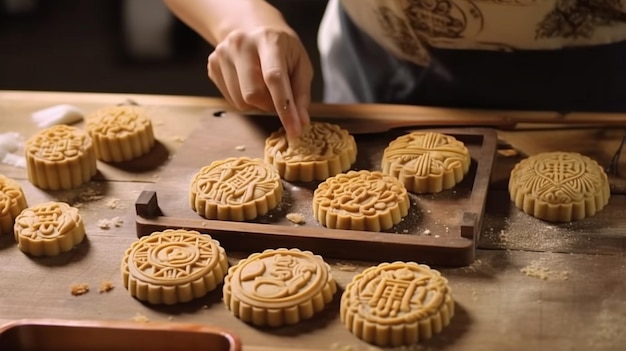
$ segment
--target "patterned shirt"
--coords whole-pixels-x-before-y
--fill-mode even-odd
[[[489,108],[626,111],[626,0],[330,0],[319,34],[319,42],[325,85],[325,99],[329,102],[379,102]]]

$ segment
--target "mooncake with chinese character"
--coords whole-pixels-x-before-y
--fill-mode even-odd
[[[301,136],[295,139],[288,140],[285,130],[281,127],[278,131],[273,132],[266,140],[264,149],[265,161],[277,168],[281,178],[289,181],[297,181],[308,182],[316,180],[320,181],[337,174],[348,170],[356,160],[357,152],[357,146],[353,136],[348,131],[330,123],[313,122],[304,128]]]
[[[312,206],[314,216],[322,226],[334,229],[341,229],[375,231],[388,230],[398,223],[407,215],[410,204],[407,190],[399,180],[391,176],[375,171],[361,170],[338,174],[319,184],[313,195]]]
[[[597,162],[586,156],[571,152],[546,152],[531,156],[519,162],[513,169],[510,176],[509,185],[510,198],[518,208],[530,215],[543,220],[553,222],[568,222],[592,216],[602,209],[608,204],[610,196],[610,188],[607,175],[604,170]]]
[[[354,277],[343,292],[340,303],[340,318],[344,325],[357,337],[369,343],[383,347],[392,347],[409,346],[430,338],[448,325],[454,314],[454,302],[448,282],[439,272],[425,265],[409,262],[392,262],[368,268]]]
[[[266,250],[261,253],[255,253],[230,268],[224,282],[223,291],[223,299],[226,306],[236,317],[247,323],[257,326],[279,327],[285,325],[292,325],[311,318],[317,313],[323,310],[332,300],[337,288],[336,283],[330,271],[328,264],[323,261],[322,257],[307,251],[281,248],[274,250]]]
[[[46,202],[25,209],[19,214],[15,221],[14,230],[14,236],[20,250],[33,256],[55,256],[68,251],[83,241],[85,234],[85,230],[83,221],[78,209],[62,202]]]
[[[276,169],[259,158],[240,157],[214,161],[194,175],[190,187],[190,207],[201,216],[208,219],[240,221],[251,220],[266,214],[280,203],[283,192],[282,182]]]
[[[381,162],[382,172],[394,176],[402,182],[409,192],[420,194],[427,193],[437,193],[452,188],[463,180],[469,169],[471,162],[471,158],[468,150],[464,143],[449,135],[435,132],[421,131],[415,131],[401,136],[390,142],[384,151]]]
[[[51,190],[65,190],[76,188],[90,180],[97,173],[97,164],[95,148],[90,137],[84,132],[78,128],[66,125],[57,125],[41,131],[30,138],[26,143],[25,153],[27,164],[28,179],[34,185],[42,189]]]
[[[124,285],[131,295],[139,300],[154,304],[162,304],[171,305],[190,301],[204,296],[222,283],[228,269],[228,263],[225,251],[215,239],[208,235],[193,231],[178,229],[169,229],[162,232],[155,232],[136,241],[125,251],[121,266],[122,277]]]
[[[15,218],[27,207],[26,198],[19,183],[12,179],[0,174],[0,235],[11,233],[13,234]]]
[[[132,160],[148,153],[154,145],[155,141],[152,124],[144,107],[129,105],[123,105],[119,106],[111,106],[100,109],[87,116],[86,121],[86,128],[95,145],[96,155],[99,160],[106,162],[119,162]]]

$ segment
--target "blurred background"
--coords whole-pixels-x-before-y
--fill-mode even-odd
[[[0,0],[0,90],[37,90],[160,94],[209,96],[219,96],[219,92],[206,76],[206,59],[213,48],[181,22],[174,17],[160,0]],[[317,29],[326,4],[326,0],[269,0],[273,5],[280,9],[304,42],[317,72],[313,84],[313,100],[320,101],[322,96],[322,85],[316,41]]]

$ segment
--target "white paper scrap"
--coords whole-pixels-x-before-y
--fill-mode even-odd
[[[15,152],[22,143],[20,134],[17,132],[7,132],[0,134],[0,149],[9,152]]]
[[[31,116],[32,120],[36,123],[39,128],[44,128],[59,124],[72,124],[81,121],[84,117],[82,112],[77,107],[66,104],[59,105],[56,105],[51,107],[36,111]]]
[[[10,153],[6,153],[5,155],[1,155],[2,151],[0,151],[1,162],[8,165],[21,168],[26,168],[26,161],[25,157],[17,155]]]

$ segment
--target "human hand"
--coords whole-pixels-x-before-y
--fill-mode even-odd
[[[216,85],[226,100],[239,110],[258,109],[267,112],[276,112],[289,137],[296,137],[300,135],[303,126],[309,123],[308,107],[310,103],[310,94],[313,71],[311,62],[305,49],[297,35],[292,29],[282,26],[273,27],[261,26],[249,31],[237,30],[230,33],[215,48],[208,58],[207,68],[209,77]]]

